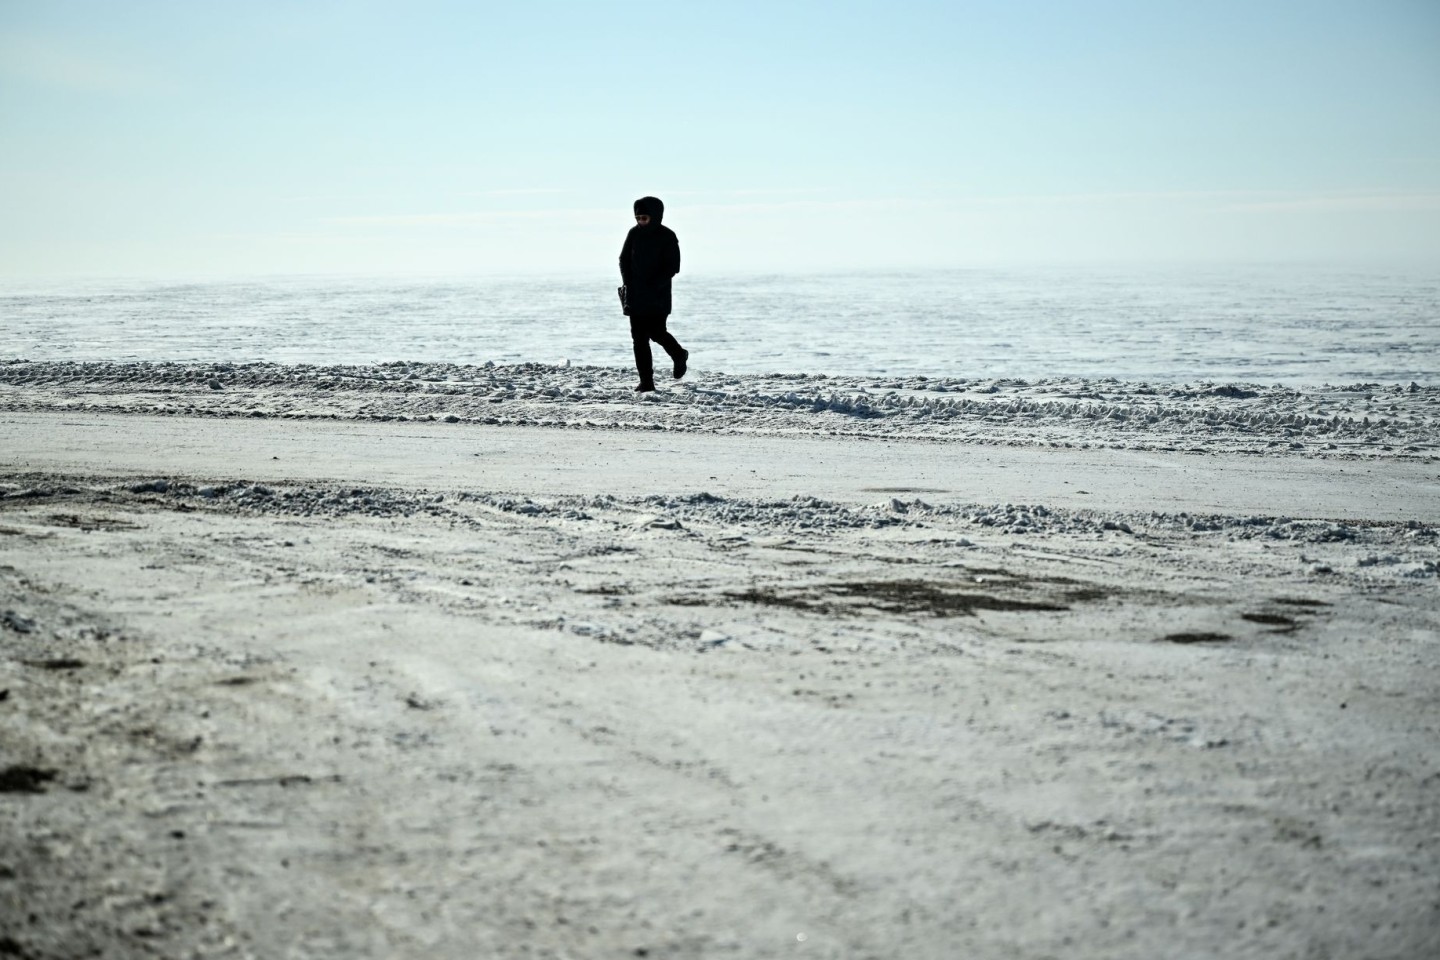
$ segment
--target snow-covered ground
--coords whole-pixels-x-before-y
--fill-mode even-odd
[[[1253,385],[700,376],[637,400],[624,370],[550,367],[183,365],[0,364],[0,923],[1,949],[31,957],[667,956],[959,957],[1428,956],[1440,949],[1434,705],[1440,695],[1440,471],[1435,462],[1437,390],[1405,384],[1302,391]]]
[[[73,363],[11,361],[0,364],[0,410],[61,409],[202,416],[241,416],[362,420],[448,420],[492,424],[676,430],[691,432],[933,439],[970,443],[1263,453],[1285,451],[1312,456],[1433,457],[1440,453],[1440,386],[1353,384],[1312,388],[1205,382],[1177,385],[1072,379],[1009,380],[713,374],[700,370],[652,395],[633,395],[633,372],[612,368],[529,364],[472,366],[398,363],[373,366],[322,366],[270,364]]]

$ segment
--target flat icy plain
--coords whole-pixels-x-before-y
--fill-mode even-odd
[[[1440,951],[1440,677],[1440,466],[1435,457],[1440,391],[1416,385],[1287,389],[1228,384],[1017,383],[707,376],[637,400],[624,373],[602,369],[9,364],[0,376],[0,951],[24,957],[715,957],[1420,957]]]

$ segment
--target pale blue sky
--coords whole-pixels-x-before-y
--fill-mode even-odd
[[[0,0],[0,275],[136,274],[607,272],[640,194],[661,195],[694,272],[962,266],[1004,262],[1321,259],[1440,262],[1440,4],[1434,0],[1130,2],[453,2],[204,2]]]

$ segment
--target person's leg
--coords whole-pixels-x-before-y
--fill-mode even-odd
[[[666,319],[661,317],[658,325],[652,330],[650,337],[663,348],[673,361],[674,369],[673,375],[676,380],[683,377],[686,371],[688,353],[666,328]]]
[[[641,315],[631,315],[630,321],[635,362],[642,386],[653,385],[653,362],[650,344],[652,318]]]

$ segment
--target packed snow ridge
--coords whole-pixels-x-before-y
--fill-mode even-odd
[[[1431,459],[1440,452],[1440,387],[1416,383],[1328,385],[1304,388],[1228,383],[1153,384],[1078,378],[1000,379],[828,376],[824,374],[735,375],[692,369],[690,376],[645,396],[632,393],[633,372],[616,368],[537,364],[469,365],[397,362],[366,366],[253,363],[91,363],[0,361],[0,410],[60,409],[169,415],[442,422],[781,435],[800,434],[1055,446]]]
[[[929,503],[920,499],[891,498],[861,507],[803,495],[780,499],[722,497],[709,493],[620,497],[614,495],[533,497],[479,490],[436,490],[326,484],[270,484],[241,479],[198,481],[182,478],[157,478],[119,483],[94,478],[15,475],[0,483],[0,509],[28,503],[138,505],[234,514],[296,518],[429,518],[454,525],[488,529],[498,515],[521,523],[618,531],[630,536],[648,532],[726,542],[771,538],[777,543],[794,543],[788,537],[825,537],[848,531],[889,528],[924,529],[957,549],[989,544],[1043,549],[1048,541],[1067,542],[1077,539],[1111,543],[1117,556],[1141,546],[1167,550],[1189,545],[1243,541],[1316,547],[1319,554],[1299,558],[1313,577],[1405,582],[1440,577],[1440,528],[1417,520],[1382,522],[1364,520],[1056,508],[1038,504]]]

